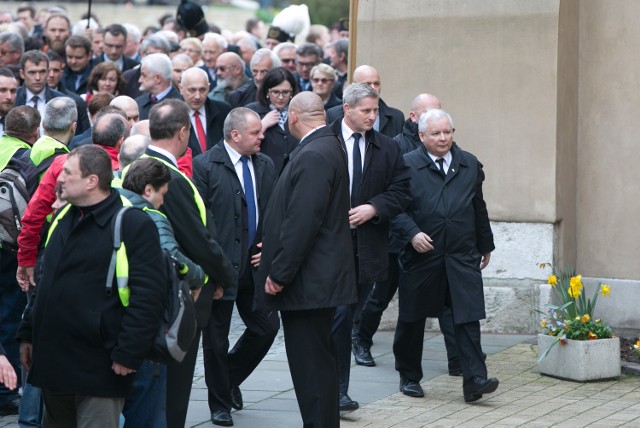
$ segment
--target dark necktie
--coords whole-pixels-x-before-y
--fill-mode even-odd
[[[243,165],[243,175],[245,198],[247,205],[247,212],[248,248],[254,243],[256,232],[256,207],[254,195],[254,190],[252,178],[248,163],[249,159],[248,156],[242,156],[241,161]]]
[[[151,98],[151,103],[154,104],[158,102],[158,100],[156,96],[154,95],[152,95]]]
[[[198,111],[194,111],[194,119],[196,127],[197,138],[200,144],[201,149],[203,153],[207,151],[207,146],[206,137],[200,116],[199,112]]]
[[[446,173],[444,169],[444,160],[443,158],[439,158],[435,161],[438,163],[440,170],[441,175],[444,177],[446,177]]]
[[[33,96],[32,99],[33,108],[37,110],[38,108],[38,103],[39,99],[38,96]]]
[[[354,133],[353,135],[354,141],[352,163],[353,167],[352,184],[351,197],[352,207],[358,206],[357,205],[359,194],[359,189],[362,179],[362,165],[361,152],[360,148],[359,143],[361,137],[361,133]]]

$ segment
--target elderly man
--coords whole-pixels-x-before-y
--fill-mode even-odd
[[[159,53],[144,56],[140,68],[141,72],[139,80],[140,86],[140,91],[146,93],[135,99],[139,107],[139,115],[141,120],[148,119],[150,110],[153,106],[165,99],[178,99],[182,100],[182,95],[171,85],[172,77],[172,70],[171,61],[167,55]]]
[[[136,62],[139,62],[141,58],[140,47],[142,36],[140,29],[135,25],[126,22],[123,26],[127,32],[127,36],[124,50],[123,52],[125,56],[131,59]]]
[[[181,81],[182,75],[186,70],[194,66],[194,63],[190,56],[184,53],[180,53],[171,57],[172,69],[172,83],[174,87],[179,90],[179,85]]]
[[[16,69],[20,62],[20,58],[24,51],[24,40],[19,34],[11,32],[0,33],[0,67],[11,66]]]
[[[488,378],[481,347],[479,320],[485,318],[483,286],[480,270],[485,268],[495,247],[486,206],[482,193],[483,172],[482,165],[475,156],[453,145],[453,123],[448,113],[437,108],[426,112],[420,117],[418,129],[424,148],[413,151],[404,157],[411,171],[411,187],[413,199],[407,210],[393,221],[393,229],[399,240],[401,251],[399,258],[404,273],[399,288],[399,318],[394,343],[396,369],[400,374],[400,391],[411,396],[423,396],[423,391],[419,384],[422,374],[421,366],[425,317],[439,316],[446,305],[452,307],[455,335],[463,377],[463,393],[465,402],[472,402],[497,389],[499,382],[496,378]]]
[[[113,231],[104,224],[110,224],[123,204],[118,192],[111,188],[112,168],[110,156],[101,147],[90,145],[75,149],[65,162],[63,172],[58,178],[60,198],[70,204],[58,212],[47,239],[47,256],[44,261],[34,305],[26,314],[18,334],[23,364],[30,370],[29,381],[35,386],[42,388],[44,408],[43,426],[76,426],[80,422],[89,426],[117,427],[124,400],[134,382],[132,376],[144,359],[162,320],[165,291],[163,285],[167,280],[165,273],[154,264],[162,255],[158,236],[153,221],[141,210],[130,210],[125,213],[122,225],[123,242],[127,245],[129,297],[104,292],[113,248],[111,244]],[[101,314],[101,323],[96,324],[96,312]]]
[[[189,108],[189,115],[191,119],[192,130],[189,137],[189,146],[194,156],[205,152],[218,143],[223,137],[223,125],[226,117],[231,109],[228,104],[221,102],[208,99],[209,83],[205,72],[199,68],[192,68],[184,71],[180,87],[180,91],[185,101]]]
[[[240,87],[229,95],[228,100],[232,107],[240,107],[257,101],[256,97],[257,89],[266,75],[271,69],[282,66],[279,59],[272,51],[262,48],[255,52],[251,59],[250,64],[251,72],[253,79]]]
[[[373,129],[388,137],[393,138],[401,132],[404,122],[404,114],[399,110],[389,106],[380,98],[379,101],[379,111],[374,123]],[[363,83],[370,86],[380,95],[382,86],[380,76],[377,70],[373,66],[364,65],[354,69],[353,78],[353,83]],[[343,117],[344,113],[341,106],[337,106],[327,110],[327,123],[331,123],[338,119]]]
[[[202,59],[204,63],[200,68],[207,72],[211,90],[215,88],[217,84],[216,63],[219,56],[223,53],[227,51],[228,43],[224,37],[216,33],[206,33],[202,42]]]
[[[230,94],[244,84],[251,81],[244,73],[244,63],[238,54],[231,52],[225,52],[219,56],[216,62],[217,84],[208,95],[210,99],[224,102],[228,102],[228,98]]]
[[[290,42],[286,42],[278,45],[272,51],[277,55],[281,62],[282,66],[286,68],[293,73],[297,73],[296,64],[296,45]]]
[[[251,70],[249,65],[252,57],[258,49],[255,39],[252,37],[242,37],[235,42],[236,46],[238,47],[239,53],[245,64],[245,69],[244,71],[247,77],[252,77]]]
[[[325,57],[329,59],[329,63],[335,70],[338,76],[333,91],[336,96],[341,99],[345,83],[347,81],[348,67],[348,54],[349,40],[345,38],[334,41],[324,47]]]
[[[354,303],[356,299],[355,276],[348,217],[349,207],[349,177],[344,149],[334,131],[325,125],[323,101],[314,93],[304,92],[292,98],[289,108],[289,127],[294,137],[300,140],[300,144],[290,155],[290,159],[276,184],[264,218],[263,249],[259,279],[256,283],[256,301],[259,308],[269,310],[279,310],[281,314],[288,362],[304,426],[334,428],[340,426],[338,402],[338,369],[336,361],[336,349],[330,332],[336,306]]]
[[[351,306],[343,305],[337,308],[333,328],[333,333],[337,348],[340,373],[340,410],[353,410],[358,408],[358,403],[350,398],[348,394],[350,371],[353,320],[359,319],[359,312],[374,282],[386,280],[388,269],[388,249],[389,221],[404,210],[411,199],[409,187],[409,173],[396,143],[373,129],[378,110],[379,94],[367,84],[352,84],[345,92],[343,102],[344,118],[333,123],[331,127],[345,145],[349,162],[351,205],[348,215],[352,229],[353,251],[351,256],[356,262],[356,283],[358,291],[358,305]]]
[[[132,59],[124,54],[127,38],[127,31],[125,27],[119,24],[111,24],[105,28],[103,46],[103,55],[97,58],[96,63],[107,61],[113,62],[123,72],[133,68],[138,65],[138,61]]]
[[[234,267],[232,287],[225,290],[222,298],[212,302],[211,317],[203,333],[203,346],[205,377],[208,389],[208,401],[213,424],[227,426],[233,423],[230,412],[232,407],[239,411],[243,406],[240,385],[253,372],[270,348],[279,328],[279,318],[274,311],[253,310],[254,294],[254,272],[260,263],[262,221],[277,175],[273,163],[269,157],[259,152],[263,137],[260,117],[252,110],[241,107],[230,111],[224,122],[224,139],[206,153],[194,159],[194,181],[212,214],[220,231],[219,242]],[[228,335],[230,328],[234,301],[246,328],[230,352]],[[237,192],[239,184],[244,191]]]
[[[296,73],[293,74],[296,78],[300,91],[312,91],[312,87],[310,79],[310,73],[312,69],[322,61],[323,57],[322,49],[317,45],[313,43],[302,43],[296,50]]]
[[[151,35],[146,37],[140,47],[141,57],[155,53],[163,53],[168,55],[170,50],[170,42],[165,38],[156,34]],[[126,83],[124,93],[134,99],[144,94],[140,89],[139,82],[141,71],[140,65],[135,67],[124,72],[123,77]]]

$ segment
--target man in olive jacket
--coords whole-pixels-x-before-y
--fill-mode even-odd
[[[356,299],[355,278],[351,236],[348,219],[349,203],[349,178],[344,150],[335,133],[324,125],[325,115],[322,101],[316,94],[307,91],[296,95],[290,103],[288,120],[292,134],[302,142],[292,153],[274,189],[264,218],[263,249],[259,279],[256,283],[256,296],[260,309],[281,310],[286,349],[293,382],[304,426],[339,427],[337,356],[331,333],[332,320],[337,306],[354,303]]]
[[[132,208],[125,213],[122,223],[122,235],[128,259],[128,299],[122,296],[114,278],[111,293],[107,289],[107,277],[113,250],[113,218],[123,205],[118,193],[110,187],[112,173],[110,156],[100,146],[88,145],[77,149],[69,155],[59,179],[60,197],[71,205],[60,210],[52,225],[43,261],[43,272],[32,309],[26,314],[17,336],[20,341],[22,362],[29,370],[29,383],[42,389],[45,408],[43,426],[75,426],[81,420],[93,426],[117,426],[125,397],[132,387],[133,375],[147,355],[162,320],[166,291],[167,277],[156,265],[162,255],[158,235],[152,220],[142,211]]]
[[[444,110],[434,109],[422,114],[419,123],[420,137],[424,147],[406,155],[405,159],[411,171],[411,188],[413,199],[407,210],[393,221],[393,231],[397,235],[401,248],[399,259],[405,275],[401,277],[399,289],[399,316],[394,345],[396,369],[400,374],[400,388],[406,395],[421,396],[423,392],[419,384],[422,374],[421,363],[425,318],[440,315],[445,306],[452,308],[455,336],[463,378],[463,393],[466,402],[476,401],[484,394],[495,391],[499,382],[494,378],[488,379],[480,341],[480,320],[486,317],[481,270],[488,265],[491,253],[495,248],[487,210],[482,191],[484,176],[482,165],[475,156],[453,145],[453,125],[450,116]]]

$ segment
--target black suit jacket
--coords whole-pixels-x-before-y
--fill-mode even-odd
[[[351,233],[348,220],[349,200],[349,177],[344,149],[333,131],[326,126],[316,130],[304,139],[291,154],[289,160],[276,184],[264,217],[263,249],[258,278],[255,285],[257,307],[279,310],[307,310],[335,307],[356,302],[355,272]],[[285,288],[275,296],[267,295],[263,289],[267,276]]]
[[[183,253],[202,268],[209,277],[208,283],[203,286],[200,298],[195,302],[197,319],[199,327],[204,327],[208,320],[211,309],[211,303],[216,284],[221,284],[225,289],[232,285],[231,266],[228,259],[215,239],[215,224],[210,212],[206,209],[206,225],[202,222],[199,210],[195,201],[193,189],[187,181],[187,177],[173,169],[170,169],[172,177],[161,210],[168,218],[173,228],[175,237]],[[146,152],[148,156],[159,159],[174,165],[167,157],[149,148]]]
[[[123,73],[123,78],[125,81],[125,85],[124,94],[134,99],[145,94],[139,90],[140,85],[139,80],[141,73],[141,66],[137,66]]]
[[[388,269],[389,221],[403,212],[411,201],[410,184],[410,174],[396,142],[378,132],[372,130],[365,133],[366,149],[362,180],[360,187],[358,198],[354,205],[371,204],[376,208],[378,216],[357,227],[359,282],[364,284],[387,279]],[[341,120],[337,120],[330,126],[344,145],[344,141],[341,131]]]
[[[136,98],[135,100],[138,105],[139,109],[139,120],[145,120],[149,118],[149,112],[154,104],[151,99],[151,94],[147,93]],[[171,87],[171,89],[164,99],[178,99],[183,100],[183,98],[179,92],[175,88]]]
[[[226,103],[207,99],[204,105],[206,114],[206,125],[202,124],[206,127],[207,150],[215,146],[223,137],[223,127],[227,114],[231,111],[231,107]],[[192,127],[188,143],[194,157],[203,152],[197,138],[197,131]]]
[[[139,63],[139,62],[132,59],[128,57],[123,55],[123,67],[121,71],[124,72],[133,68],[140,64]],[[106,61],[104,52],[101,56],[94,59],[94,65]]]
[[[217,85],[217,80],[214,80],[209,73],[209,68],[205,65],[198,67],[203,70],[207,73],[207,75],[209,82],[210,86],[209,88],[209,92],[214,89]]]
[[[87,93],[87,87],[88,77],[93,66],[89,65],[85,73],[77,74],[72,71],[68,66],[65,67],[61,81],[65,88],[72,91],[79,95]],[[80,76],[79,85],[77,89],[75,88],[77,76]]]
[[[247,205],[244,192],[222,139],[210,151],[193,158],[194,181],[212,214],[216,224],[218,241],[229,259],[233,267],[233,284],[231,288],[225,290],[223,300],[236,300],[238,279],[245,270],[248,259],[248,253],[251,249],[247,245]],[[269,157],[260,152],[252,156],[252,163],[254,168],[259,219],[255,241],[252,245],[261,242],[264,212],[271,195],[276,176],[274,165]]]
[[[80,97],[72,97],[64,93],[53,90],[46,86],[45,91],[45,100],[47,102],[54,98],[64,96],[72,98],[75,102],[78,116],[77,125],[75,135],[78,135],[82,133],[91,126],[89,121],[86,104],[84,102]],[[16,101],[15,106],[26,105],[26,89],[23,85],[18,88],[16,94]]]
[[[380,117],[379,132],[388,137],[392,138],[402,132],[405,119],[403,113],[399,110],[389,106],[381,99],[379,99],[379,115]],[[342,105],[339,105],[327,110],[326,120],[328,125],[344,117],[344,113]]]
[[[245,106],[249,104],[257,101],[256,95],[257,93],[257,88],[254,81],[251,80],[238,88],[229,95],[228,100],[232,108],[241,107]]]

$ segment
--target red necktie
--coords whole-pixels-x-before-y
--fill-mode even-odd
[[[197,137],[199,141],[201,149],[203,153],[206,152],[207,148],[206,137],[202,123],[199,116],[200,116],[198,111],[194,111],[194,116],[196,127]]]

